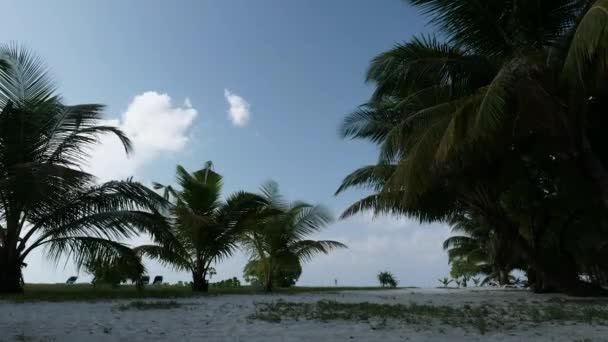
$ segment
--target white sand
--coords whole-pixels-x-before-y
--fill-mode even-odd
[[[281,299],[290,302],[314,302],[325,299],[347,302],[410,303],[463,306],[486,303],[505,306],[510,303],[543,302],[557,295],[533,295],[523,291],[513,290],[509,291],[420,289],[405,289],[389,291],[359,291],[319,294],[277,295],[227,295],[201,298],[179,299],[183,307],[169,310],[119,311],[117,307],[132,301],[128,300],[91,303],[77,302],[51,303],[18,303],[0,302],[0,341],[178,341],[312,341],[316,342],[329,341],[523,341],[608,341],[608,326],[577,324],[544,324],[523,326],[517,329],[496,332],[492,331],[482,335],[471,329],[465,330],[448,326],[398,324],[375,330],[370,322],[351,322],[283,321],[279,323],[270,323],[246,318],[254,311],[254,303],[275,301]]]

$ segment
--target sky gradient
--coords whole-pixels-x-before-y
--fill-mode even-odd
[[[89,169],[103,180],[133,176],[143,182],[172,183],[177,162],[192,171],[202,167],[205,161],[212,160],[216,170],[225,177],[225,194],[239,189],[254,191],[265,181],[271,179],[278,182],[287,198],[325,204],[337,215],[364,193],[353,191],[337,197],[332,196],[342,178],[351,171],[376,159],[376,149],[369,144],[342,140],[337,131],[344,116],[366,101],[373,89],[363,81],[370,59],[398,42],[431,31],[422,15],[398,0],[340,0],[282,1],[278,0],[168,1],[82,1],[78,0],[36,1],[8,1],[0,28],[5,42],[16,41],[34,50],[50,68],[67,103],[102,103],[107,105],[106,120],[124,129],[134,141],[135,153],[127,160],[114,139],[104,138],[101,145],[93,151]],[[345,242],[351,248],[317,258],[304,266],[300,285],[331,285],[336,277],[341,285],[374,285],[378,271],[391,270],[403,285],[430,286],[448,273],[447,258],[440,245],[450,232],[441,224],[422,226],[408,219],[362,215],[330,226],[318,236]],[[27,282],[60,282],[76,272],[69,265],[47,263],[39,252],[29,258],[25,276]],[[217,280],[240,275],[248,257],[239,254],[217,265]],[[163,274],[168,281],[189,280],[189,274],[174,272],[148,262],[149,275]],[[91,279],[81,271],[81,280]]]

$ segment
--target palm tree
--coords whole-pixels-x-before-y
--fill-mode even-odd
[[[597,196],[608,208],[608,154],[600,127],[604,116],[599,114],[608,98],[605,60],[608,44],[604,36],[608,21],[608,0],[566,0],[532,1],[492,0],[482,2],[467,0],[409,0],[411,4],[421,7],[438,27],[444,40],[433,37],[417,37],[380,55],[373,61],[368,73],[368,81],[375,82],[376,90],[369,103],[345,119],[343,134],[348,137],[368,140],[380,146],[379,164],[356,171],[346,178],[339,191],[355,186],[366,186],[375,192],[344,211],[345,217],[366,209],[416,217],[425,221],[447,220],[454,212],[473,211],[483,219],[484,224],[525,255],[528,262],[552,285],[562,290],[585,288],[578,278],[575,258],[567,256],[567,267],[559,267],[541,255],[544,227],[530,227],[538,212],[545,212],[557,192],[566,197],[564,187],[551,190],[546,173],[556,173],[555,164],[565,170],[576,169],[578,179],[587,178],[593,181],[595,194],[586,198],[593,202]],[[523,178],[543,195],[544,211],[528,208],[527,217],[520,212],[515,215],[510,211],[523,209],[509,205],[507,199],[515,197],[511,187]]]
[[[185,270],[191,272],[193,281],[192,287],[194,291],[208,291],[209,284],[206,277],[216,273],[213,264],[232,255],[236,249],[238,241],[243,232],[254,224],[254,215],[264,204],[264,200],[256,195],[244,192],[238,192],[229,196],[224,202],[221,198],[221,192],[223,185],[222,176],[215,172],[211,162],[207,162],[203,169],[190,173],[184,168],[178,165],[176,170],[177,182],[181,189],[176,189],[170,186],[155,183],[154,188],[159,189],[164,189],[164,197],[173,201],[171,239],[162,244],[140,246],[136,248],[137,252],[172,266],[179,270]]]
[[[322,206],[297,201],[292,203],[286,202],[279,193],[278,185],[273,182],[268,182],[261,187],[261,196],[267,204],[266,208],[258,214],[257,222],[254,229],[247,232],[242,239],[242,244],[250,254],[250,261],[246,268],[245,272],[259,275],[257,279],[262,279],[264,290],[271,292],[276,282],[287,277],[295,282],[301,271],[301,263],[309,260],[315,255],[321,253],[327,254],[331,249],[347,247],[338,241],[324,240],[313,240],[305,239],[307,235],[318,232],[333,220],[328,210]],[[296,280],[292,275],[296,273]]]
[[[99,125],[104,106],[96,104],[68,105],[63,104],[44,64],[28,50],[16,45],[2,45],[0,49],[0,58],[4,61],[0,73],[0,292],[22,292],[22,270],[30,253],[40,247],[45,247],[49,259],[56,260],[63,256],[70,256],[79,267],[93,261],[109,263],[132,253],[128,246],[117,241],[142,232],[151,232],[156,240],[161,240],[166,224],[160,212],[166,209],[166,201],[153,191],[138,183],[130,180],[97,184],[94,176],[82,170],[81,165],[87,159],[89,150],[102,134],[113,134],[121,141],[127,153],[131,147],[129,139],[116,127]]]
[[[453,279],[450,279],[446,277],[443,278],[438,279],[438,280],[443,286],[444,287],[448,287],[448,286],[452,281],[453,283]]]

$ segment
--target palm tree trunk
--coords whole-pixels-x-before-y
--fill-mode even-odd
[[[0,255],[0,293],[22,293],[23,290],[21,263],[18,259],[8,257],[5,251],[2,251],[2,255]]]
[[[208,292],[209,286],[208,282],[206,281],[202,272],[193,272],[193,277],[192,290],[195,292]]]
[[[264,291],[267,292],[272,292],[273,286],[272,277],[268,277],[264,285]]]

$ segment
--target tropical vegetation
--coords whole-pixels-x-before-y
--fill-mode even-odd
[[[167,206],[163,198],[141,184],[130,180],[98,183],[95,177],[81,169],[92,146],[102,134],[111,134],[121,141],[127,153],[131,148],[130,140],[116,127],[100,125],[104,106],[95,104],[65,105],[58,93],[45,65],[30,51],[17,45],[2,45],[0,49],[0,150],[0,293],[23,292],[22,268],[27,267],[27,258],[35,249],[44,248],[49,259],[57,261],[62,257],[70,257],[79,266],[85,266],[91,262],[111,264],[119,260],[131,259],[137,265],[136,256],[130,248],[119,241],[141,233],[148,233],[157,241],[162,241],[167,222],[161,213]]]
[[[378,163],[357,169],[345,178],[337,193],[356,186],[368,189],[373,193],[346,208],[343,218],[365,210],[411,217],[421,221],[451,223],[457,234],[444,243],[457,276],[485,275],[507,284],[511,270],[520,270],[526,274],[530,285],[537,291],[561,291],[576,295],[601,294],[608,280],[608,146],[603,129],[608,122],[603,110],[608,100],[608,0],[485,0],[407,0],[409,4],[423,11],[438,30],[436,35],[414,37],[377,56],[368,70],[367,79],[376,87],[371,99],[345,119],[342,129],[343,137],[368,141],[379,146]]]
[[[114,288],[116,288],[121,284],[130,281],[140,290],[144,289],[143,278],[145,271],[142,260],[137,257],[132,257],[130,253],[128,257],[118,258],[111,263],[104,263],[103,260],[91,260],[84,266],[87,272],[94,276],[91,282],[93,286],[102,285],[109,285]]]
[[[308,235],[318,232],[333,221],[331,213],[324,207],[320,205],[314,205],[304,202],[298,201],[291,203],[285,200],[281,195],[277,184],[273,182],[268,182],[261,187],[260,197],[264,199],[266,206],[258,215],[254,229],[247,231],[241,241],[244,247],[250,254],[250,260],[244,270],[245,277],[255,284],[261,284],[266,291],[272,291],[274,286],[287,287],[294,285],[302,272],[302,262],[310,260],[314,255],[321,253],[327,254],[330,250],[338,248],[346,248],[345,244],[330,240],[315,240],[305,239]]]
[[[49,260],[57,262],[64,257],[94,276],[93,284],[108,284],[114,287],[129,280],[142,290],[146,271],[142,258],[147,257],[192,274],[192,290],[208,292],[210,278],[215,273],[214,264],[230,256],[242,245],[254,253],[248,268],[262,279],[267,291],[272,288],[271,278],[280,286],[294,285],[301,273],[301,262],[310,259],[315,253],[327,253],[330,249],[345,246],[337,242],[305,240],[305,236],[318,230],[332,220],[326,209],[299,202],[291,204],[281,202],[278,194],[269,192],[257,194],[240,191],[222,199],[223,177],[214,171],[212,163],[208,161],[203,169],[190,173],[181,166],[177,166],[177,187],[155,183],[153,190],[131,179],[101,183],[95,176],[85,171],[90,152],[103,134],[110,134],[117,137],[128,154],[132,148],[130,139],[117,127],[103,124],[102,117],[104,106],[97,104],[65,105],[58,93],[46,66],[30,51],[17,45],[2,45],[0,49],[0,293],[21,293],[25,287],[21,269],[27,266],[26,259],[36,248],[44,248]],[[150,244],[133,247],[123,241],[144,233],[152,240]],[[216,284],[222,287],[240,285],[236,277]],[[272,277],[263,272],[270,266]]]
[[[381,287],[387,287],[396,288],[398,284],[398,282],[392,273],[387,271],[383,271],[378,274],[377,277]]]
[[[165,240],[163,244],[138,246],[136,250],[139,254],[156,259],[177,269],[192,272],[192,290],[207,292],[209,288],[208,276],[215,263],[232,255],[237,248],[240,237],[255,224],[258,213],[265,204],[264,199],[251,193],[239,192],[232,194],[223,201],[221,195],[223,184],[223,177],[214,171],[212,163],[208,161],[203,169],[190,173],[183,167],[178,165],[176,171],[176,180],[181,189],[156,183],[154,189],[164,190],[164,197],[174,203],[171,209],[171,241]]]

